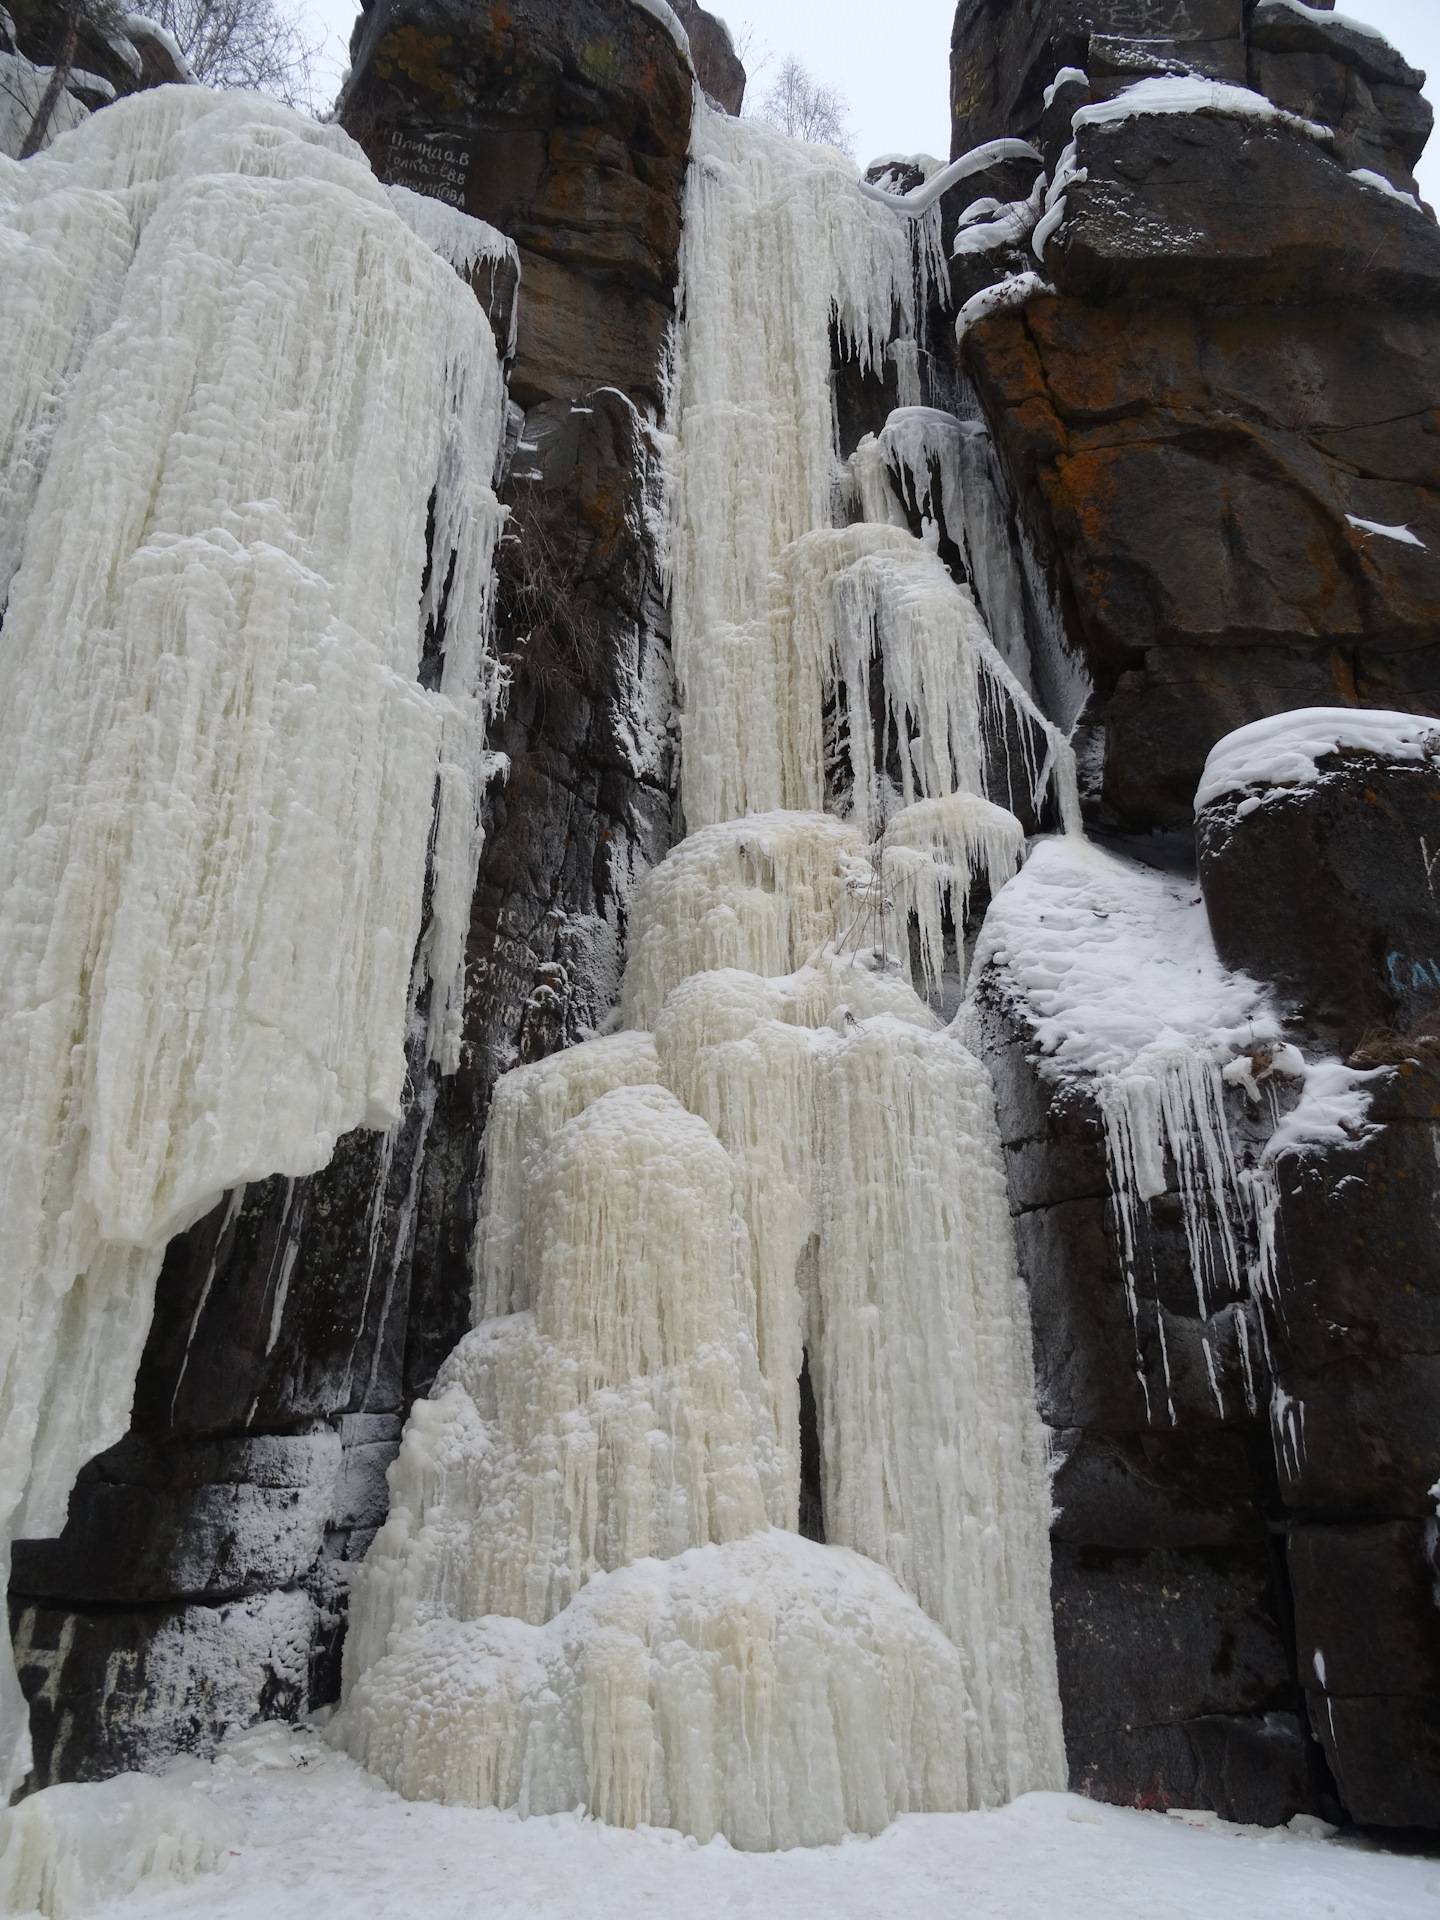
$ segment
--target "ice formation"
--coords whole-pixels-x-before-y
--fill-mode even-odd
[[[704,1842],[721,1833],[734,1846],[755,1850],[820,1844],[882,1829],[900,1811],[950,1811],[975,1799],[966,1778],[968,1701],[956,1649],[879,1567],[855,1555],[773,1531],[596,1576],[565,1613],[538,1629],[513,1620],[439,1618],[397,1635],[390,1654],[354,1686],[340,1728],[345,1749],[411,1796],[461,1804],[515,1806],[530,1816],[585,1808],[613,1825],[676,1827]]]
[[[1029,716],[1050,750],[1036,781],[1065,790],[1066,749],[996,653],[968,591],[890,514],[838,527],[830,391],[830,321],[869,365],[891,350],[895,311],[913,344],[931,241],[867,204],[840,159],[697,108],[684,240],[684,317],[672,403],[673,612],[683,700],[685,840],[644,880],[632,905],[620,1031],[509,1074],[499,1084],[485,1140],[473,1325],[412,1417],[391,1479],[392,1509],[354,1589],[338,1740],[406,1794],[541,1812],[580,1804],[618,1823],[663,1822],[758,1849],[874,1831],[903,1809],[992,1804],[1063,1777],[1048,1581],[1048,1489],[991,1092],[983,1067],[920,997],[949,962],[976,878],[999,890],[1021,857],[1021,824],[984,796],[986,684]],[[807,1353],[817,1401],[827,1545],[799,1539],[800,1393]]]
[[[1373,1075],[1326,1059],[1308,1061],[1285,1037],[1281,1012],[1266,989],[1218,961],[1197,883],[1122,860],[1075,836],[1038,843],[1018,878],[994,901],[977,944],[973,966],[1022,1002],[1048,1079],[1082,1078],[1100,1109],[1132,1320],[1142,1280],[1141,1221],[1145,1204],[1174,1185],[1180,1198],[1193,1284],[1202,1320],[1223,1299],[1248,1292],[1263,1305],[1273,1298],[1278,1161],[1286,1154],[1352,1141],[1364,1132]],[[1252,724],[1218,744],[1205,777],[1217,794],[1281,770],[1296,779],[1305,754],[1327,751],[1353,720],[1359,740],[1388,737],[1418,753],[1424,725],[1413,717],[1313,710]],[[1243,1087],[1265,1119],[1253,1164],[1241,1164],[1225,1099],[1230,1087]],[[1147,1404],[1151,1389],[1136,1355]]]
[[[241,1835],[237,1823],[217,1810],[193,1782],[202,1770],[195,1766],[161,1779],[128,1772],[97,1784],[58,1784],[28,1797],[0,1815],[0,1913],[19,1916],[40,1915],[46,1920],[72,1920],[140,1888],[156,1895],[215,1869]]]
[[[0,826],[1,1099],[0,1532],[57,1532],[79,1464],[123,1434],[164,1243],[241,1182],[324,1166],[341,1132],[397,1118],[416,940],[430,985],[431,1056],[453,1063],[468,907],[479,849],[479,782],[492,672],[485,651],[491,554],[501,515],[489,487],[505,400],[489,328],[467,286],[406,228],[349,138],[257,97],[167,87],[118,102],[24,166],[0,159],[0,324],[9,367],[0,416],[4,526],[0,749],[8,780]],[[24,1770],[24,1715],[6,1662],[4,1771]],[[433,495],[435,563],[426,577],[427,503]]]

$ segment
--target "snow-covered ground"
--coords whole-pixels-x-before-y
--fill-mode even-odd
[[[1101,1805],[1073,1795],[1036,1792],[994,1812],[903,1817],[876,1838],[774,1854],[742,1854],[718,1840],[703,1848],[673,1832],[608,1828],[573,1814],[524,1821],[513,1814],[405,1802],[310,1732],[271,1727],[240,1737],[211,1766],[190,1769],[195,1787],[238,1835],[218,1872],[161,1891],[151,1884],[97,1911],[111,1920],[473,1920],[620,1920],[651,1913],[677,1920],[751,1912],[768,1920],[914,1920],[952,1915],[974,1920],[1311,1920],[1434,1920],[1440,1913],[1440,1859],[1388,1854],[1354,1842],[1229,1825],[1208,1814],[1165,1815]]]

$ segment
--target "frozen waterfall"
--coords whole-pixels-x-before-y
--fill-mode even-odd
[[[539,1813],[574,1808],[763,1850],[876,1831],[900,1812],[992,1805],[1065,1779],[1050,1611],[1048,1482],[991,1092],[984,1070],[923,997],[959,954],[972,886],[1002,887],[1021,857],[1020,822],[986,796],[986,713],[1007,702],[1046,745],[1030,784],[1075,818],[1069,751],[993,644],[970,594],[889,509],[836,526],[847,487],[831,424],[831,324],[869,366],[922,329],[936,234],[861,196],[846,162],[696,106],[683,242],[683,312],[669,416],[674,639],[683,692],[683,801],[690,834],[643,882],[631,920],[620,1030],[504,1076],[489,1121],[476,1251],[475,1323],[411,1418],[391,1480],[391,1510],[354,1589],[338,1741],[407,1795]],[[815,1385],[826,1545],[799,1536],[801,1374]]]
[[[0,413],[1,758],[7,778],[0,832],[0,1274],[0,1539],[58,1532],[77,1468],[124,1433],[165,1242],[244,1181],[323,1167],[343,1131],[397,1118],[417,941],[428,977],[432,1058],[453,1058],[468,907],[479,851],[479,785],[493,674],[485,650],[491,556],[502,516],[490,487],[505,398],[489,326],[467,286],[401,219],[351,140],[260,97],[170,87],[125,99],[23,165],[0,157],[0,335],[7,345]],[[26,1713],[8,1657],[3,1663],[3,1768],[12,1787],[27,1765]],[[426,598],[427,501],[434,499],[433,592]]]

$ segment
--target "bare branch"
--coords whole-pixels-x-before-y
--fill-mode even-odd
[[[793,53],[783,60],[776,80],[763,99],[758,116],[796,140],[833,146],[853,157],[853,138],[846,123],[849,103],[838,89],[818,83]]]

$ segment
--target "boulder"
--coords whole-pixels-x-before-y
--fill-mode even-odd
[[[1188,828],[1204,757],[1216,740],[1243,723],[1297,706],[1361,704],[1433,711],[1440,707],[1440,523],[1434,503],[1440,471],[1440,427],[1429,369],[1440,346],[1440,308],[1401,309],[1363,302],[1215,307],[1175,299],[1105,302],[1044,295],[973,325],[961,344],[1020,510],[1097,693],[1097,714],[1104,726],[1104,797],[1116,820],[1132,827]],[[1372,531],[1376,526],[1414,529],[1413,542]]]
[[[1196,841],[1206,912],[1224,964],[1274,984],[1289,1004],[1298,1029],[1328,1052],[1349,1053],[1370,1030],[1409,1034],[1440,1001],[1440,904],[1434,865],[1440,850],[1440,761],[1428,755],[1409,763],[1342,745],[1315,760],[1316,779],[1277,785],[1267,779],[1231,786],[1196,811]],[[1331,732],[1344,730],[1347,716],[1336,714]],[[1440,728],[1433,745],[1440,755]]]
[[[687,33],[696,80],[712,104],[732,116],[738,116],[742,110],[747,79],[746,73],[726,23],[691,0],[677,0],[673,8]]]
[[[84,1467],[71,1497],[67,1527],[56,1540],[18,1541],[12,1553],[11,1592],[79,1603],[133,1604],[167,1600],[228,1598],[286,1586],[298,1581],[318,1557],[333,1513],[342,1449],[339,1434],[329,1429],[310,1435],[156,1444],[132,1435]]]
[[[1440,1827],[1440,1634],[1436,1630],[1435,1584],[1438,1577],[1434,1525],[1411,1521],[1369,1526],[1298,1526],[1288,1537],[1288,1564],[1295,1597],[1296,1632],[1309,1716],[1347,1808],[1357,1821],[1381,1826]]]

